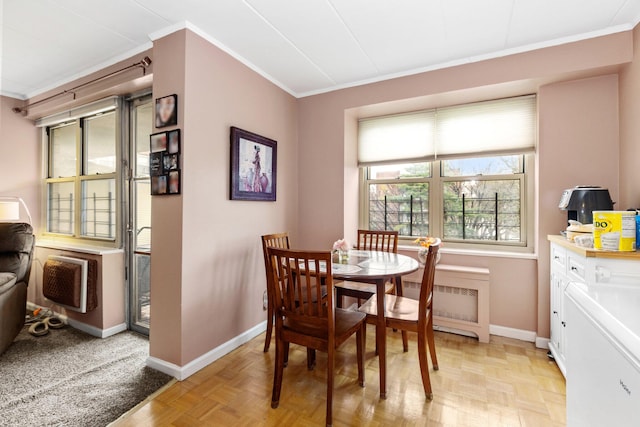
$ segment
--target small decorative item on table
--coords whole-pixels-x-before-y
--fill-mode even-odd
[[[418,244],[420,247],[418,251],[418,260],[421,267],[424,267],[427,259],[429,248],[432,244],[436,242],[436,238],[432,237],[424,236],[426,237],[420,237],[415,240],[414,243]],[[440,259],[440,252],[437,253],[436,263],[438,263]]]
[[[349,256],[349,251],[350,247],[348,241],[341,239],[334,242],[333,247],[333,258],[334,262],[343,263],[347,263]]]

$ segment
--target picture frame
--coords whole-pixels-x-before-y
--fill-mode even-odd
[[[151,195],[172,195],[181,193],[181,180],[180,157],[181,144],[180,137],[180,129],[150,134],[149,173],[151,180]]]
[[[168,153],[173,154],[180,153],[180,129],[176,129],[167,132],[167,149]]]
[[[167,194],[167,175],[161,175],[157,176],[151,176],[151,195],[162,195]]]
[[[164,153],[163,154],[163,170],[166,174],[170,171],[174,171],[179,169],[179,154],[170,154],[166,152]]]
[[[168,173],[168,179],[167,188],[168,194],[180,194],[181,190],[181,170],[173,170]]]
[[[173,126],[177,125],[178,111],[178,100],[176,94],[174,94],[155,99],[155,127],[158,128]]]
[[[149,172],[150,176],[159,176],[164,174],[163,156],[164,152],[151,152],[149,156]]]
[[[150,152],[153,153],[162,152],[167,150],[167,132],[163,132],[150,135]]]
[[[276,201],[277,177],[277,141],[268,138],[236,127],[230,127],[230,141],[231,145],[230,156],[230,200],[259,201]]]

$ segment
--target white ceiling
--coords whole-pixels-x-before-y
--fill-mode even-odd
[[[631,29],[640,21],[640,0],[226,0],[0,0],[4,5],[2,14],[0,88],[1,94],[21,98],[27,98],[150,48],[153,34],[163,34],[170,28],[190,27],[198,30],[219,46],[295,96],[302,96],[418,72]]]

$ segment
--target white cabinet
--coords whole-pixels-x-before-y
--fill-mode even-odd
[[[564,314],[564,292],[570,280],[567,273],[569,257],[566,249],[556,244],[551,243],[550,258],[550,306],[551,310],[550,327],[550,339],[549,348],[559,368],[566,378],[565,335],[565,328],[566,324]],[[574,264],[574,268],[576,268],[576,260],[573,260]]]
[[[566,378],[569,367],[567,361],[567,332],[566,297],[565,292],[570,283],[584,284],[589,287],[602,287],[613,290],[612,285],[618,285],[635,288],[640,286],[640,252],[610,252],[579,248],[560,236],[549,236],[550,246],[550,337],[549,348],[560,370]],[[621,296],[616,297],[620,299],[629,298]],[[636,314],[633,318],[640,319]]]

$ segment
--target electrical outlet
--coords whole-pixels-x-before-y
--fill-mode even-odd
[[[268,308],[268,300],[267,291],[265,290],[263,294],[263,309],[265,312]]]

